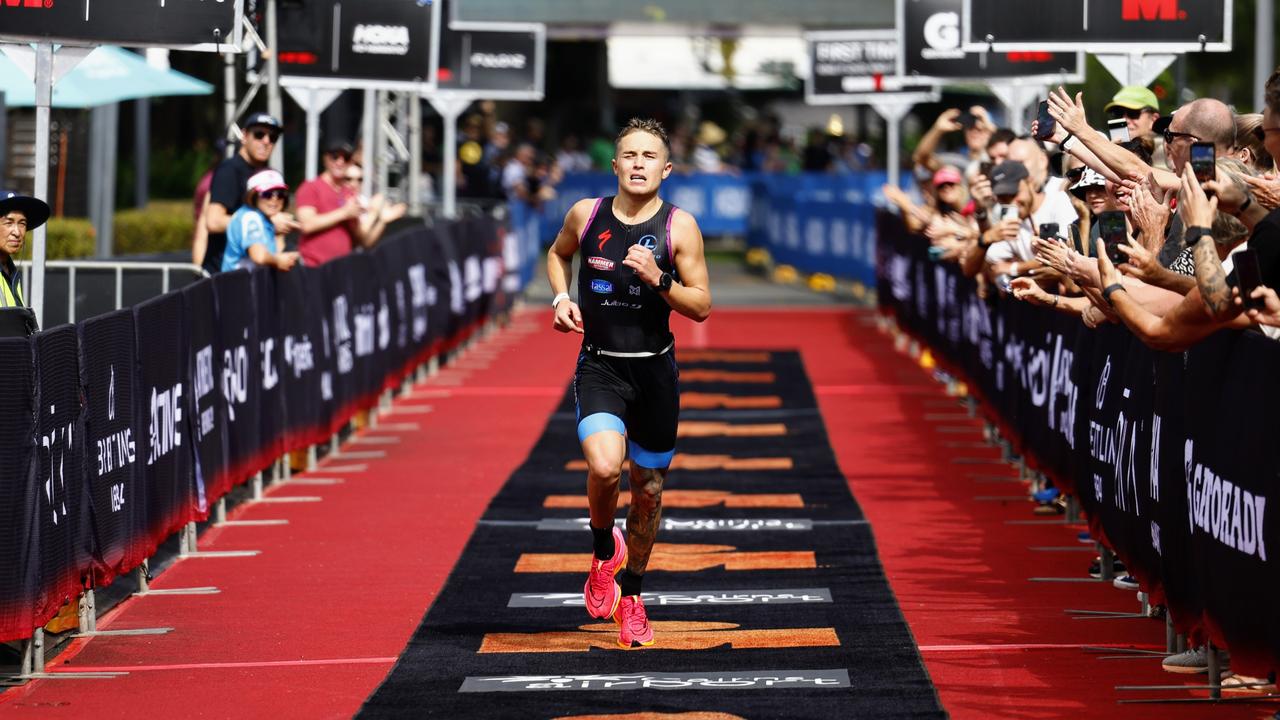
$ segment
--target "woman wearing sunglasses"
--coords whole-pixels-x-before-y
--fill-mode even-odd
[[[280,173],[273,170],[262,170],[248,179],[245,203],[232,217],[227,230],[227,240],[221,270],[225,272],[240,268],[251,268],[255,265],[269,266],[286,272],[299,261],[299,253],[283,251],[283,236],[296,224],[285,210],[288,200],[288,187]]]

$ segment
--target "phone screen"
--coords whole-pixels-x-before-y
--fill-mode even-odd
[[[1215,146],[1211,143],[1201,142],[1194,142],[1190,148],[1190,160],[1193,172],[1200,184],[1214,179],[1216,172],[1215,168],[1216,158]]]
[[[1040,101],[1038,108],[1038,126],[1035,138],[1042,141],[1050,139],[1053,135],[1056,129],[1056,122],[1048,112],[1048,105],[1047,101]]]
[[[1119,211],[1108,211],[1099,213],[1098,218],[1100,229],[1100,235],[1104,242],[1109,259],[1115,264],[1126,263],[1129,257],[1117,248],[1125,242],[1127,232],[1124,213]]]
[[[1122,117],[1112,119],[1108,121],[1108,125],[1109,137],[1112,142],[1126,142],[1130,140],[1130,137],[1126,119]]]
[[[1251,247],[1236,252],[1231,255],[1234,264],[1240,296],[1245,307],[1261,309],[1264,304],[1261,298],[1256,299],[1249,296],[1258,285],[1262,284],[1260,268],[1256,253]]]
[[[988,161],[984,161],[979,164],[979,174],[985,177],[990,177],[990,174],[994,166],[992,162]]]
[[[1043,223],[1039,225],[1039,237],[1047,240],[1058,239],[1059,227],[1059,223]]]

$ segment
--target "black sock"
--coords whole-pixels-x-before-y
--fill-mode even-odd
[[[611,559],[614,553],[613,527],[600,528],[590,527],[593,537],[593,542],[594,554],[597,559],[604,561]]]
[[[621,571],[617,577],[621,590],[622,596],[637,596],[641,594],[641,587],[643,579],[643,575],[634,573],[627,568]]]

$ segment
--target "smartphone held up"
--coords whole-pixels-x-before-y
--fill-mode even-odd
[[[1045,141],[1050,140],[1056,131],[1056,122],[1053,117],[1049,114],[1047,101],[1040,101],[1038,108],[1037,119],[1038,122],[1036,132],[1034,136],[1036,140]]]
[[[1216,151],[1213,143],[1205,142],[1195,142],[1190,145],[1190,162],[1193,173],[1201,185],[1214,179],[1216,174]]]
[[[1104,243],[1107,255],[1111,262],[1117,265],[1128,261],[1128,256],[1118,248],[1126,241],[1127,231],[1125,213],[1120,211],[1106,211],[1098,214],[1098,220],[1100,231],[1100,236]]]

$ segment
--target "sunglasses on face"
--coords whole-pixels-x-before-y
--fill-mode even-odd
[[[1078,167],[1066,171],[1065,178],[1072,184],[1076,183],[1082,178],[1085,168],[1083,167]]]
[[[256,140],[260,141],[267,140],[271,143],[277,142],[280,136],[279,131],[271,131],[263,129],[255,129],[250,132],[250,135]]]
[[[335,161],[340,160],[344,162],[350,162],[352,154],[344,151],[337,151],[328,153],[329,158]]]
[[[289,194],[287,190],[279,189],[273,189],[271,190],[265,191],[260,194],[260,198],[267,200],[287,200]]]
[[[1193,142],[1197,142],[1200,140],[1194,135],[1189,133],[1177,132],[1166,129],[1163,133],[1163,136],[1166,146],[1173,144],[1176,139],[1182,137],[1188,138]]]
[[[1118,108],[1114,108],[1108,112],[1112,119],[1126,118],[1129,119],[1138,119],[1143,114],[1144,110],[1140,109]]]

